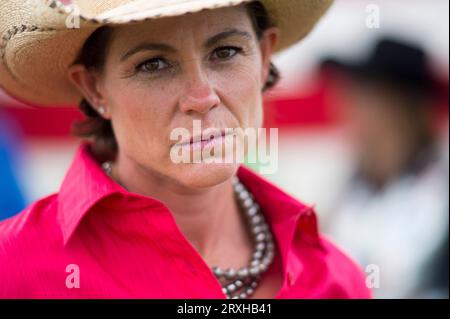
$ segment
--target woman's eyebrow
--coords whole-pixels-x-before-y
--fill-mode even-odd
[[[249,32],[236,29],[232,28],[234,29],[228,29],[213,36],[207,40],[204,46],[205,47],[207,48],[213,46],[219,42],[227,38],[235,36],[246,38],[250,40],[252,37],[250,33]]]
[[[161,43],[151,43],[145,42],[140,44],[132,49],[126,52],[120,59],[121,63],[122,62],[127,59],[131,56],[141,51],[163,51],[172,53],[177,51],[175,48],[167,44]],[[236,29],[228,29],[215,35],[211,37],[205,42],[204,47],[208,48],[213,46],[219,42],[227,38],[236,36],[245,38],[250,39],[252,38],[251,34],[248,32]]]
[[[152,51],[150,50],[158,51],[175,52],[176,50],[171,46],[166,44],[160,43],[141,43],[123,55],[120,59],[121,63],[122,62],[127,59],[131,56],[141,51]]]

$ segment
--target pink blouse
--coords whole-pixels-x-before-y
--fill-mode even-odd
[[[156,199],[128,192],[106,175],[93,157],[88,143],[82,142],[58,192],[35,202],[19,214],[0,223],[0,298],[103,298],[222,299],[226,298],[219,283],[210,268],[180,230],[168,208]],[[274,261],[265,274],[270,275],[275,269],[272,265],[279,263],[283,276],[283,283],[275,298],[370,298],[371,294],[365,283],[364,274],[353,261],[317,232],[317,221],[314,209],[299,202],[242,165],[238,171],[238,176],[260,205],[273,234],[276,247]]]

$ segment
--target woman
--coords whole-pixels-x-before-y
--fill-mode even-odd
[[[194,156],[211,144],[233,150],[238,147],[224,136],[225,129],[257,128],[262,125],[262,92],[274,86],[279,75],[271,62],[271,54],[287,47],[303,38],[330,5],[330,1],[302,1],[294,0],[253,2],[245,1],[78,1],[75,12],[52,2],[47,8],[33,1],[19,2],[8,0],[0,5],[2,14],[1,29],[3,35],[1,77],[1,86],[12,95],[39,105],[79,104],[88,118],[76,131],[90,138],[90,142],[83,142],[58,192],[33,204],[18,216],[0,224],[0,297],[47,297],[70,298],[96,297],[129,298],[365,298],[369,296],[362,273],[346,256],[318,234],[314,211],[240,165],[238,161],[215,163],[174,162],[172,155],[183,150]],[[185,129],[192,133],[195,121],[201,121],[203,136],[192,136],[174,141],[171,137],[174,130]],[[76,25],[79,16],[80,28],[66,29],[67,20]],[[213,140],[205,136],[205,132],[219,132]],[[14,28],[18,24],[17,12],[27,23]]]

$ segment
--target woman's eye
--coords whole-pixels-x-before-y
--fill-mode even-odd
[[[139,71],[148,73],[152,73],[160,71],[168,67],[168,65],[163,59],[159,58],[154,58],[146,61],[138,65],[136,68]]]
[[[213,58],[216,58],[221,60],[225,60],[229,59],[233,57],[243,49],[236,47],[223,47],[216,49],[213,53]]]

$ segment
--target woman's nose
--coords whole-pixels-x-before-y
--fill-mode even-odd
[[[203,74],[198,70],[194,74],[189,76],[189,80],[187,85],[186,90],[180,100],[180,110],[183,112],[188,112],[192,111],[204,114],[220,104],[220,98],[219,98],[205,74]]]

